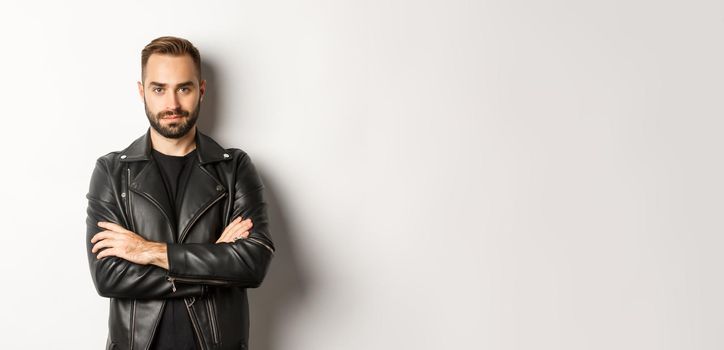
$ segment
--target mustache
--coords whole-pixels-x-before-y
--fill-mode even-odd
[[[184,117],[188,116],[189,114],[189,112],[179,109],[179,110],[164,112],[162,112],[158,114],[158,118],[162,118],[167,116],[178,115]]]

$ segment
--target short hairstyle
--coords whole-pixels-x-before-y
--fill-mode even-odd
[[[163,54],[177,56],[190,55],[195,65],[198,75],[199,81],[201,81],[201,60],[199,50],[189,41],[182,38],[170,36],[162,36],[153,40],[143,48],[141,56],[142,70],[142,80],[145,79],[145,72],[147,61],[152,54]]]

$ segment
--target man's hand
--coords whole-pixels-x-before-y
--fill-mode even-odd
[[[245,238],[249,235],[249,231],[253,225],[251,219],[251,218],[242,221],[241,215],[235,219],[227,226],[219,239],[214,243],[222,243],[226,242],[233,243],[237,239],[241,239]]]
[[[134,263],[144,265],[153,264],[168,269],[168,263],[165,243],[149,241],[135,233],[117,224],[109,222],[99,222],[98,226],[107,229],[94,235],[91,239],[91,243],[95,243],[91,251],[95,253],[102,249],[97,255],[97,260],[107,256],[116,256]]]

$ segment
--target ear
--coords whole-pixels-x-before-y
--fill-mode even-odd
[[[199,87],[200,95],[200,101],[203,101],[204,95],[205,97],[206,85],[206,80],[204,79],[205,80],[201,80]]]
[[[137,84],[138,92],[142,102],[143,102],[144,98],[144,90],[142,82],[138,81],[137,80]]]

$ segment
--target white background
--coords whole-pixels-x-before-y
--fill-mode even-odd
[[[0,201],[1,349],[101,349],[106,344],[108,300],[95,294],[85,254],[85,196],[96,157],[124,148],[149,127],[134,83],[140,79],[140,50],[152,39],[165,34],[188,38],[200,49],[209,86],[199,127],[225,147],[239,147],[250,153],[266,185],[278,254],[262,287],[252,291],[252,350],[426,349],[720,349],[724,347],[723,225],[722,96],[724,89],[724,5],[719,1],[365,1],[125,1],[123,5],[94,1],[50,1],[0,5],[1,178]]]

